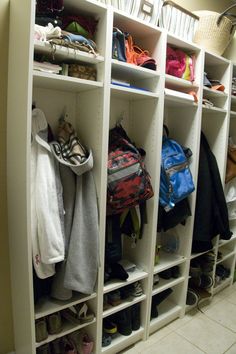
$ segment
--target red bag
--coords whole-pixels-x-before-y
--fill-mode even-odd
[[[108,215],[121,213],[126,209],[137,205],[153,196],[153,190],[151,184],[150,177],[145,167],[143,159],[144,151],[141,155],[140,151],[132,143],[124,130],[120,125],[110,131],[109,140],[108,167],[107,203],[107,213]]]

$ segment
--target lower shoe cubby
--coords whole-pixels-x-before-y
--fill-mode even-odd
[[[160,272],[156,273],[154,273],[153,280],[153,295],[165,290],[166,289],[176,285],[184,281],[184,276],[186,268],[186,262],[182,262],[182,263],[172,266]]]
[[[93,324],[88,327],[82,326],[78,329],[72,331],[70,330],[61,332],[61,336],[54,335],[54,338],[50,337],[50,342],[44,343],[45,344],[40,343],[36,345],[36,354],[51,354],[74,353],[84,353],[91,354],[92,352],[96,352],[96,347],[94,338],[96,333],[96,328]]]
[[[153,293],[151,305],[150,324],[150,333],[154,332],[180,316],[182,311],[184,307],[184,281],[174,286],[169,287],[162,291],[158,293]]]
[[[232,254],[225,258],[223,259],[225,260],[220,260],[216,263],[214,289],[213,287],[212,293],[213,291],[213,295],[220,291],[227,286],[231,284],[233,278],[234,270],[234,264],[235,256],[236,255]]]
[[[102,346],[102,352],[109,352],[113,353],[117,352],[128,345],[134,343],[137,339],[142,337],[144,331],[142,325],[144,316],[144,312],[142,308],[146,303],[140,301],[119,311],[107,317],[103,318],[103,323]]]
[[[105,318],[140,302],[146,299],[146,293],[145,295],[147,284],[147,279],[141,279],[143,280],[136,281],[122,286],[114,290],[104,294],[103,299],[103,318]]]
[[[88,332],[95,333],[94,331],[90,331],[89,328],[96,322],[95,311],[95,299],[91,299],[91,300],[74,304],[73,306],[69,306],[60,310],[38,318],[35,321],[35,333],[37,353],[49,353],[54,354],[60,353],[58,348],[61,348],[61,352],[63,352],[63,346],[67,347],[66,343],[72,341],[72,336],[73,338],[74,346],[81,344],[83,340],[92,342],[91,346],[93,346],[93,335],[88,337]]]

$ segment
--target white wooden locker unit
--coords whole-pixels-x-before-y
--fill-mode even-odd
[[[171,254],[160,251],[160,263],[154,265],[156,243],[160,241],[161,235],[157,233],[158,202],[161,148],[163,123],[167,124],[172,137],[182,144],[191,148],[193,154],[190,166],[196,188],[197,184],[200,134],[202,128],[218,161],[221,177],[224,182],[226,163],[228,131],[235,135],[234,104],[235,97],[231,97],[231,78],[235,68],[231,62],[223,58],[206,52],[195,44],[186,42],[155,26],[146,23],[133,17],[128,17],[123,12],[93,1],[65,0],[65,7],[72,12],[91,15],[99,20],[95,39],[100,54],[96,57],[83,53],[76,53],[72,50],[58,48],[55,55],[59,58],[72,58],[76,62],[93,63],[97,69],[97,81],[91,81],[33,71],[33,51],[49,53],[51,48],[46,44],[33,41],[35,10],[35,1],[26,1],[23,9],[19,1],[11,0],[8,109],[8,179],[9,223],[15,342],[16,354],[34,354],[37,347],[44,344],[35,342],[35,320],[68,307],[74,304],[86,301],[96,315],[94,321],[83,325],[94,341],[94,353],[116,353],[138,341],[147,339],[149,335],[176,318],[183,317],[187,308],[185,304],[187,291],[190,260],[200,255],[191,255],[191,247],[196,197],[196,190],[189,198],[192,216],[188,218],[185,226],[179,225],[171,231],[179,238],[180,245],[177,253]],[[66,111],[69,120],[75,128],[85,145],[92,149],[95,163],[93,170],[97,190],[99,213],[100,266],[95,292],[89,296],[74,295],[72,299],[63,303],[48,298],[34,309],[32,272],[30,202],[30,160],[31,106],[33,101],[43,111],[53,130],[57,127],[59,117]],[[143,237],[133,249],[128,238],[124,239],[124,256],[136,264],[138,269],[125,281],[110,281],[104,284],[104,259],[105,241],[107,158],[109,130],[122,118],[123,125],[131,139],[144,148],[147,154],[145,162],[150,173],[155,196],[147,202],[148,223],[145,227]],[[157,71],[155,71],[121,62],[111,58],[113,26],[129,32],[140,47],[146,48],[157,61]],[[102,348],[102,320],[110,315],[128,307],[137,302],[141,302],[141,328],[127,337],[119,335],[113,340],[110,346]],[[194,84],[165,74],[166,48],[167,44],[181,48],[196,55],[196,75]],[[142,283],[143,295],[131,301],[125,301],[111,309],[103,311],[103,295],[134,282],[138,280]],[[223,262],[231,268],[231,277],[224,285],[232,284],[232,276],[235,265],[235,237],[231,240],[223,242],[216,238],[214,249],[216,256],[218,249],[226,252]],[[152,296],[168,288],[174,289],[172,295],[158,307],[160,313],[157,318],[150,320]],[[203,86],[203,74],[204,70],[217,77],[226,87],[225,93],[213,92]],[[161,279],[159,284],[153,287],[153,276],[176,265],[180,266],[180,278],[168,280]],[[110,80],[113,76],[122,79],[128,79],[133,86],[145,88],[149,91],[113,85]],[[49,336],[46,343],[82,327],[65,324],[61,333],[55,336]],[[184,92],[195,91],[198,97],[197,103],[178,97],[177,90]],[[207,110],[201,103],[203,96],[210,97],[216,106]],[[212,296],[219,289],[212,288]],[[236,224],[232,221],[232,226],[234,233]],[[165,94],[165,87],[169,89]],[[17,27],[17,38],[15,33]]]

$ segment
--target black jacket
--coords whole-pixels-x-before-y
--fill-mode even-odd
[[[203,252],[212,248],[212,239],[219,234],[222,239],[231,239],[232,233],[229,228],[228,213],[226,202],[220,176],[216,159],[210,148],[205,136],[201,132],[200,154],[199,163],[198,182],[196,206],[195,215],[192,251],[195,252]]]

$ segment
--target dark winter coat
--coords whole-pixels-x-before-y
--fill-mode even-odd
[[[197,195],[194,226],[192,252],[202,252],[212,248],[212,239],[219,234],[221,239],[231,239],[232,233],[229,228],[228,213],[227,207],[222,184],[216,159],[210,148],[205,136],[201,133],[200,153],[199,164],[198,182]]]

